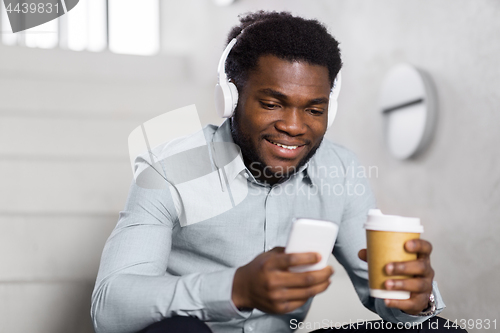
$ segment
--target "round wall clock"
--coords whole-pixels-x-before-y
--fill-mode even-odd
[[[412,66],[407,64],[400,64],[391,69],[383,81],[380,99],[380,111],[383,118],[386,143],[391,154],[398,159],[408,159],[416,156],[423,151],[428,145],[432,136],[436,119],[436,111],[437,105],[434,88],[430,79],[426,74]]]
[[[216,5],[221,6],[228,6],[232,4],[235,0],[213,0]]]

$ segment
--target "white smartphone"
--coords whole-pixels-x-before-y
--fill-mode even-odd
[[[289,238],[285,249],[285,253],[293,253],[316,252],[321,255],[321,261],[315,264],[290,267],[289,271],[296,272],[304,272],[308,271],[319,270],[326,267],[328,258],[333,249],[338,233],[338,225],[330,221],[300,218],[294,220]]]

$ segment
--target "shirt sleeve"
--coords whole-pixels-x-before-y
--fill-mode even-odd
[[[405,313],[398,309],[392,308],[388,308],[385,304],[383,299],[378,299],[371,297],[369,293],[368,276],[368,264],[358,258],[358,252],[362,249],[366,249],[366,234],[363,226],[367,217],[368,210],[376,207],[374,196],[368,181],[366,168],[360,165],[353,153],[349,153],[343,158],[344,166],[355,172],[345,172],[346,199],[344,205],[344,210],[337,240],[333,253],[336,258],[346,270],[353,284],[359,298],[365,307],[379,315],[383,320],[395,323],[400,322],[421,322],[426,320],[433,316],[422,317],[410,315]],[[437,287],[437,283],[433,281],[433,291],[435,298],[437,311],[436,314],[440,313],[445,307],[444,303]]]
[[[96,333],[119,333],[138,332],[153,323],[174,315],[196,316],[204,321],[224,321],[246,317],[248,314],[241,312],[234,306],[231,297],[233,279],[236,268],[230,268],[208,273],[198,273],[181,276],[172,275],[167,273],[168,260],[172,242],[172,231],[178,219],[171,195],[170,189],[144,189],[132,183],[125,208],[120,214],[118,223],[105,244],[95,287],[92,295],[91,316]]]

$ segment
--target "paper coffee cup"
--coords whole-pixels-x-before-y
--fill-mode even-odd
[[[391,262],[398,262],[416,260],[418,255],[406,251],[404,247],[405,242],[412,239],[418,239],[423,231],[423,227],[420,222],[420,218],[415,218],[387,215],[383,215],[380,210],[370,210],[365,226],[367,237],[367,249],[369,280],[370,295],[376,298],[391,299],[410,299],[410,292],[404,291],[394,291],[385,289],[385,281],[389,279],[405,279],[411,276],[388,276],[385,272],[385,266]]]

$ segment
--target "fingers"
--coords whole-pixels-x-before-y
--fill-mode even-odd
[[[276,281],[276,285],[270,287],[300,288],[305,288],[323,283],[328,281],[333,273],[333,269],[330,265],[320,270],[308,272],[299,273],[289,272],[280,272]]]
[[[299,307],[306,303],[308,299],[326,290],[330,284],[330,281],[327,281],[320,284],[307,288],[282,288],[271,291],[268,298],[267,307],[271,309],[272,313],[287,313],[294,310]]]
[[[420,239],[412,239],[414,240],[410,240],[405,243],[405,248],[408,252],[413,253],[417,253],[419,259],[420,258],[424,258],[429,257],[432,251],[432,246],[430,242]]]
[[[268,263],[269,267],[267,268],[276,268],[282,270],[286,270],[290,267],[295,266],[315,264],[321,260],[321,256],[317,253],[310,252],[312,253],[299,253],[283,254],[285,253],[275,255]]]
[[[387,290],[400,290],[413,292],[418,293],[432,293],[432,279],[415,278],[410,279],[398,279],[388,280],[384,283]]]
[[[385,268],[387,275],[397,275],[420,276],[433,277],[434,273],[430,265],[429,260],[421,259],[416,260],[404,262],[396,262],[387,264]]]
[[[428,278],[432,280],[434,276],[434,271],[431,266],[430,261],[430,254],[432,251],[432,245],[424,240],[416,239],[405,242],[405,247],[409,252],[418,253],[418,258],[417,260],[402,262],[394,262],[386,265],[385,270],[388,275],[397,275],[418,276]]]
[[[271,299],[276,302],[305,301],[310,298],[320,293],[325,291],[330,285],[330,281],[328,280],[324,282],[307,288],[283,288],[275,290],[271,294]]]
[[[407,300],[400,300],[386,299],[385,304],[389,307],[397,308],[409,314],[417,314],[423,310],[427,305],[429,300],[429,296],[432,291],[432,282],[434,275],[434,271],[431,266],[430,261],[430,255],[432,251],[432,245],[427,241],[419,239],[410,240],[405,243],[405,249],[410,253],[416,253],[418,259],[404,262],[396,262],[390,263],[385,266],[386,273],[390,276],[403,275],[410,276],[410,278],[404,279],[390,279],[384,282],[386,290],[398,290],[411,292],[411,297]],[[362,250],[357,254],[362,260],[367,253]]]
[[[365,249],[363,249],[359,251],[358,254],[359,259],[360,259],[366,262],[367,260],[367,250]]]
[[[285,248],[283,247],[274,247],[274,248],[269,251],[269,252],[276,253],[284,253]]]
[[[296,309],[305,304],[307,300],[302,300],[300,301],[285,301],[277,303],[274,303],[271,305],[273,309],[272,313],[280,313],[282,314],[290,312]]]

